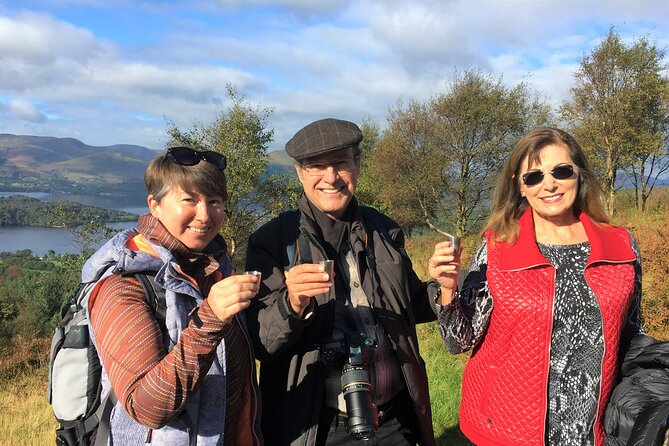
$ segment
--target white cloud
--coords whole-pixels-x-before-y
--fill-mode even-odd
[[[346,8],[351,0],[298,0],[217,0],[217,4],[227,7],[242,7],[265,6],[277,6],[286,8],[295,12],[308,13],[322,13],[338,11]]]
[[[523,81],[556,104],[567,95],[579,58],[600,41],[610,25],[616,25],[623,37],[650,34],[661,44],[668,44],[669,7],[653,0],[595,0],[588,2],[573,0],[361,0],[357,1],[265,0],[195,0],[188,2],[121,0],[112,4],[96,0],[66,0],[91,13],[92,22],[69,22],[58,18],[58,1],[42,0],[43,10],[54,13],[16,12],[9,5],[0,10],[0,98],[5,98],[0,133],[38,132],[46,135],[78,137],[89,144],[135,143],[157,148],[165,142],[165,118],[186,129],[197,121],[208,123],[226,106],[226,84],[233,84],[252,103],[275,108],[270,120],[276,130],[274,147],[280,147],[298,129],[310,121],[330,115],[358,121],[369,115],[383,125],[388,111],[400,99],[425,99],[444,90],[456,69],[479,68],[511,85]],[[115,39],[109,29],[121,26],[128,15],[140,14],[147,26],[147,37],[134,41],[131,33]],[[105,26],[95,27],[103,14]]]
[[[6,111],[11,115],[19,119],[35,123],[43,123],[47,121],[46,115],[38,110],[39,109],[27,99],[19,98],[11,99],[6,106]]]

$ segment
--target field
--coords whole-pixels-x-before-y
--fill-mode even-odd
[[[56,425],[45,399],[45,389],[47,376],[46,355],[49,340],[26,340],[20,349],[12,352],[10,356],[0,356],[0,441],[0,445],[42,445],[53,444]],[[669,283],[666,279],[669,274],[669,258],[666,247],[669,243],[669,212],[665,203],[669,203],[669,193],[665,188],[651,204],[650,210],[641,215],[631,210],[619,211],[613,222],[627,227],[636,235],[641,247],[644,272],[643,291],[643,310],[645,331],[658,339],[669,340]],[[460,399],[460,379],[468,355],[451,355],[443,347],[435,324],[425,324],[418,327],[422,354],[426,362],[429,378],[435,434],[440,445],[468,445],[459,430],[457,412]],[[425,266],[436,237],[409,240],[407,244],[416,271],[422,278],[426,276]],[[464,241],[464,265],[468,264],[468,258],[476,246],[477,238],[473,235]]]

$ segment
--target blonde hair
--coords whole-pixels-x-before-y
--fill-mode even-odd
[[[540,153],[543,148],[552,144],[564,146],[568,149],[570,158],[576,167],[578,175],[578,189],[574,208],[586,213],[596,224],[607,224],[609,220],[604,209],[603,200],[603,192],[594,174],[579,143],[567,132],[555,128],[542,127],[531,130],[521,138],[510,153],[500,174],[493,198],[493,202],[491,214],[483,230],[493,232],[493,241],[500,242],[514,242],[519,237],[519,228],[518,221],[529,205],[528,201],[520,194],[520,174],[524,160],[528,159],[530,165],[540,160]]]
[[[221,196],[223,201],[227,201],[227,184],[224,172],[209,162],[201,161],[197,164],[192,166],[185,166],[178,163],[165,153],[158,156],[151,161],[145,172],[144,180],[147,191],[158,203],[169,190],[176,186],[187,192],[198,192],[207,196]]]

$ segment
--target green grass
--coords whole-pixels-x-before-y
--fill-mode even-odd
[[[46,401],[45,396],[48,368],[46,362],[36,366],[30,366],[0,381],[0,445],[32,445],[37,446],[54,444],[56,424],[50,407]],[[429,381],[434,430],[438,445],[449,446],[470,445],[458,429],[458,411],[460,400],[460,382],[467,355],[451,355],[444,347],[435,323],[428,323],[417,327],[421,352],[426,364]]]
[[[0,383],[0,445],[31,445],[38,446],[55,444],[55,431],[57,426],[50,407],[46,402],[45,393],[48,370],[48,366],[44,365],[38,368],[25,370],[12,377],[3,379]]]
[[[458,428],[458,411],[460,403],[461,387],[461,378],[467,355],[452,355],[444,348],[436,323],[421,324],[417,329],[422,356],[425,360],[429,384],[434,430],[438,445],[470,445]]]

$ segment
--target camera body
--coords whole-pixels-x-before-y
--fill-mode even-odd
[[[369,371],[369,365],[373,359],[373,354],[377,343],[371,338],[362,335],[353,339],[339,339],[327,341],[321,344],[320,351],[321,362],[325,365],[341,371],[341,379],[342,391],[346,405],[347,417],[346,430],[350,437],[357,440],[367,440],[372,438],[378,428],[378,411],[373,402],[373,388]]]

